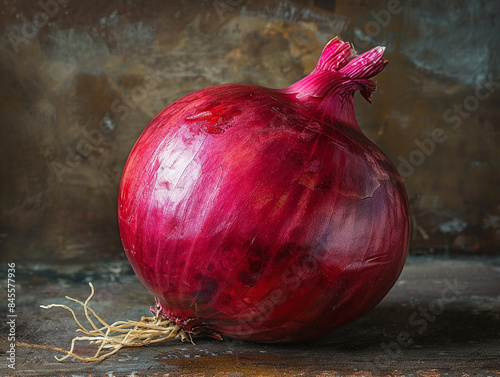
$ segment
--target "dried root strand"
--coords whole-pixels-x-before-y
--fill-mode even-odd
[[[80,327],[75,331],[84,333],[87,336],[79,336],[72,339],[70,351],[55,347],[23,343],[17,345],[48,349],[59,352],[66,353],[66,356],[60,357],[55,357],[58,361],[62,361],[71,356],[77,359],[87,362],[93,362],[103,360],[117,352],[124,347],[137,347],[159,342],[170,339],[180,338],[183,341],[192,341],[191,335],[183,330],[180,326],[169,320],[158,312],[154,317],[142,317],[141,321],[117,321],[110,325],[106,322],[92,309],[87,305],[94,294],[94,286],[90,283],[91,292],[85,302],[66,296],[67,299],[75,302],[83,306],[85,316],[92,329],[87,329],[78,319],[73,309],[65,305],[59,304],[53,304],[41,307],[45,309],[49,309],[55,307],[61,307],[71,312],[76,323]],[[94,355],[89,357],[81,356],[74,353],[75,345],[76,341],[88,341],[98,345],[98,349]]]

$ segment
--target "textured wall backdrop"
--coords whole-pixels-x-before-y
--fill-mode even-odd
[[[184,94],[211,85],[235,81],[283,88],[307,74],[313,68],[323,46],[336,35],[351,42],[361,52],[379,44],[387,46],[388,67],[377,77],[378,87],[371,106],[357,97],[357,119],[365,133],[389,155],[404,176],[412,208],[413,224],[412,249],[475,253],[500,250],[500,201],[499,197],[500,85],[500,6],[498,1],[374,1],[296,0],[264,1],[254,0],[160,1],[56,0],[26,1],[5,0],[0,6],[0,163],[1,259],[32,260],[49,263],[78,262],[123,257],[117,224],[117,192],[122,169],[133,144],[148,122],[164,107]]]

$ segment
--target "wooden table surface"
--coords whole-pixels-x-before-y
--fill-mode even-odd
[[[0,367],[0,376],[130,377],[135,376],[395,376],[426,377],[449,376],[500,376],[500,258],[455,258],[420,256],[411,256],[394,288],[378,306],[365,316],[349,325],[313,342],[289,345],[266,345],[227,339],[196,338],[194,344],[171,341],[145,347],[124,349],[103,362],[85,363],[74,359],[58,362],[53,351],[16,346],[15,369],[8,368],[5,356]],[[16,341],[41,344],[68,349],[76,327],[69,312],[59,308],[44,310],[39,306],[54,303],[68,303],[64,295],[84,300],[89,294],[88,281],[92,281],[97,292],[90,305],[107,321],[111,322],[122,319],[139,319],[144,315],[148,315],[153,299],[133,274],[126,263],[119,262],[90,266],[72,266],[56,267],[39,265],[34,267],[16,266]],[[1,345],[0,351],[3,357],[8,350],[9,327],[6,313],[2,312]],[[79,343],[79,352],[89,351],[88,343]],[[6,303],[6,289],[2,289],[2,297]]]

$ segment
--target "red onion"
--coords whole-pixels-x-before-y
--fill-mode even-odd
[[[289,342],[310,339],[351,321],[373,308],[387,293],[397,280],[406,259],[410,232],[409,209],[404,186],[393,164],[360,130],[354,116],[353,95],[358,89],[368,102],[377,85],[368,79],[380,72],[387,63],[382,57],[384,49],[377,47],[359,56],[345,43],[335,38],[325,47],[314,72],[286,89],[276,90],[258,86],[238,84],[217,85],[191,93],[168,106],[149,124],[133,148],[124,170],[119,193],[119,224],[125,252],[139,279],[157,297],[158,311],[190,333],[215,333],[258,342]]]

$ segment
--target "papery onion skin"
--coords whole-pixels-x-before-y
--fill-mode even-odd
[[[163,313],[189,331],[215,333],[257,342],[292,342],[315,338],[355,319],[374,307],[387,293],[397,280],[406,259],[410,232],[409,207],[403,183],[391,161],[364,136],[354,118],[353,93],[358,89],[368,101],[376,85],[368,79],[382,70],[387,62],[382,59],[383,48],[376,48],[356,57],[349,44],[335,39],[326,46],[315,70],[308,76],[286,89],[277,90],[251,85],[233,84],[214,86],[191,93],[168,106],[146,128],[132,150],[123,173],[119,195],[119,225],[125,252],[139,279],[157,298]]]

